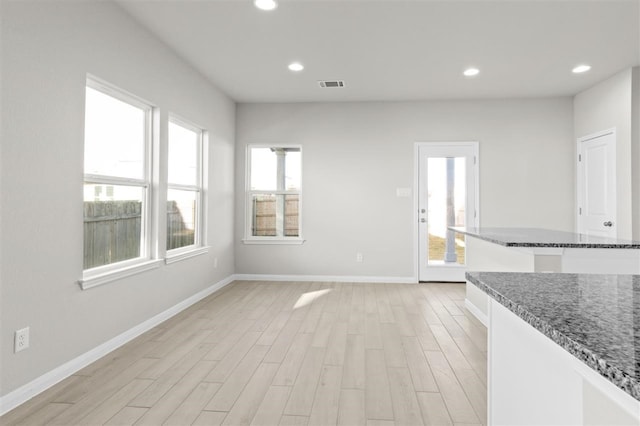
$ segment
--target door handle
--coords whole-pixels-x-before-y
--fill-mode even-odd
[[[421,218],[420,221],[422,223],[426,223],[426,219],[425,218]]]
[[[607,221],[602,224],[606,227],[612,227],[613,225],[612,221]]]

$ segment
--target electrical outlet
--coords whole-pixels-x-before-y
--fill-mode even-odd
[[[214,268],[218,268],[218,258],[216,258],[218,257],[214,258],[213,265]]]
[[[26,349],[29,347],[29,327],[28,327],[15,331],[14,349],[14,353],[16,353]]]
[[[359,252],[357,253],[356,254],[356,262],[361,263],[363,262],[363,254]]]

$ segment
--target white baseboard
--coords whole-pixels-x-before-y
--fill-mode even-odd
[[[468,300],[469,299],[465,299],[465,306],[481,323],[487,327],[489,326],[489,323],[488,316],[485,314]]]
[[[388,277],[366,276],[336,276],[314,275],[281,275],[259,274],[237,274],[233,277],[237,280],[256,281],[299,281],[336,282],[379,283],[399,283],[416,284],[418,280],[414,277]]]
[[[236,277],[231,275],[162,312],[87,352],[69,361],[0,398],[0,416],[8,412],[83,368],[163,322],[234,281]]]

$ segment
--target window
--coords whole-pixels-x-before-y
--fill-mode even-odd
[[[301,147],[259,147],[253,146],[248,148],[247,181],[247,221],[245,242],[252,243],[266,242],[283,243],[302,243],[300,222],[301,212]]]
[[[132,96],[99,82],[88,80],[86,91],[84,150],[84,241],[83,280],[108,272],[141,264],[151,259],[149,200],[151,168],[149,163],[151,144],[151,127],[152,107]]]
[[[203,131],[196,127],[171,117],[169,121],[168,146],[168,175],[167,198],[167,225],[166,248],[169,256],[178,253],[193,250],[203,245],[202,219],[203,193],[202,164]]]

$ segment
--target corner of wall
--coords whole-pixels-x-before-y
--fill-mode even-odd
[[[632,173],[632,198],[633,202],[632,209],[632,231],[634,240],[640,240],[640,66],[637,66],[632,69],[632,104],[631,108],[632,114],[631,127]]]

